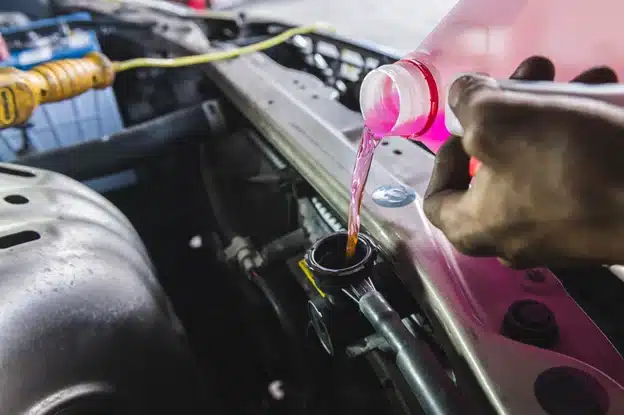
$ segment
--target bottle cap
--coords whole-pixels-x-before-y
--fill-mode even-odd
[[[362,83],[360,98],[360,107],[367,126],[378,136],[393,135],[408,136],[418,136],[424,134],[431,126],[438,110],[438,100],[437,83],[433,74],[426,65],[414,59],[400,61],[390,65],[384,65],[370,72],[364,79]]]

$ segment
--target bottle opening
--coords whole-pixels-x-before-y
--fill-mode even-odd
[[[390,134],[397,125],[399,117],[401,105],[401,99],[400,92],[395,79],[392,75],[381,69],[369,73],[365,78],[362,85],[362,92],[360,96],[360,102],[366,126],[372,131],[375,136],[382,137]]]
[[[367,127],[378,137],[393,135],[407,137],[415,137],[420,136],[427,132],[433,124],[437,115],[439,103],[438,86],[433,72],[423,63],[414,59],[400,61],[391,65],[385,65],[367,74],[362,84],[360,98],[361,110]]]

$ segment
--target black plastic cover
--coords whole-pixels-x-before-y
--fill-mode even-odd
[[[202,407],[200,381],[182,329],[155,275],[144,246],[129,221],[107,200],[78,182],[51,172],[0,163],[0,415],[69,415],[172,414],[195,413]]]

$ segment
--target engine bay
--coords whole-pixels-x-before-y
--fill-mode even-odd
[[[624,288],[609,268],[510,270],[494,259],[464,257],[424,218],[420,205],[435,158],[425,146],[396,137],[382,141],[373,163],[362,208],[363,241],[359,268],[339,265],[330,259],[342,242],[349,199],[348,188],[362,122],[358,104],[359,83],[367,71],[399,58],[390,52],[325,32],[296,36],[265,51],[212,63],[171,69],[145,68],[120,73],[112,87],[123,128],[44,152],[28,145],[0,165],[0,261],[6,273],[6,297],[0,304],[7,334],[2,361],[5,368],[0,413],[41,415],[190,413],[225,414],[456,414],[447,408],[460,408],[461,414],[542,415],[608,415],[624,413],[624,332],[622,328]],[[115,62],[140,57],[178,57],[240,47],[264,40],[292,26],[238,15],[186,14],[183,9],[151,7],[141,2],[95,2],[84,0],[57,0],[52,3],[57,15],[88,11],[102,52]],[[403,186],[415,195],[414,203],[395,208],[378,205],[371,195],[390,184]],[[379,294],[382,310],[376,319],[350,287],[364,282]]]

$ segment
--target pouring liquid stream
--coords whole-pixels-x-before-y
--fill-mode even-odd
[[[350,194],[350,201],[348,215],[348,236],[346,250],[346,257],[347,261],[354,256],[357,244],[360,226],[360,209],[365,186],[367,180],[374,155],[374,151],[376,147],[381,140],[374,135],[370,128],[364,127],[356,155],[356,159],[351,183]]]
[[[376,117],[372,114],[367,119],[366,126],[363,131],[358,148],[352,178],[350,192],[350,201],[348,213],[348,225],[347,229],[348,235],[346,251],[347,262],[355,254],[360,228],[360,210],[365,187],[374,156],[375,150],[378,145],[388,134],[389,129]],[[425,136],[409,139],[416,139],[422,142],[435,153],[450,134],[446,130],[444,116],[438,116]],[[412,125],[422,125],[425,121],[421,119],[413,121],[398,130],[419,130]],[[390,135],[401,135],[394,133]]]

